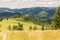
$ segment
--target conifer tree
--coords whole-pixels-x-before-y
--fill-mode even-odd
[[[18,29],[19,30],[23,30],[23,25],[19,23],[18,24],[17,30]]]
[[[54,28],[55,30],[58,29],[60,29],[60,5],[56,10],[54,17],[53,15],[53,20],[51,25],[53,30]]]
[[[30,26],[30,30],[32,30],[32,26]]]
[[[10,32],[11,30],[12,29],[10,25],[9,25],[8,29],[9,29]]]

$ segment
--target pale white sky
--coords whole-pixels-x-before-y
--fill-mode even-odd
[[[60,5],[60,0],[0,0],[0,7],[4,7],[13,8],[21,8],[34,7],[56,7]]]

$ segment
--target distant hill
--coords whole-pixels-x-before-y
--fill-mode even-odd
[[[56,8],[54,7],[33,7],[29,8],[26,8],[16,9],[4,8],[0,8],[0,13],[8,12],[13,13],[22,13],[20,14],[30,13],[32,15],[38,14],[39,12],[44,11],[48,12],[50,14],[47,16],[52,16],[54,13]]]
[[[43,20],[43,21],[48,21],[48,22],[51,22],[52,15],[53,16],[56,10],[56,7],[31,7],[32,8],[10,9],[10,8],[0,8],[0,17],[3,17],[4,18],[5,17],[9,18],[9,17],[15,17],[16,18],[17,17],[24,16],[20,18],[26,17],[24,20],[26,20],[27,19],[28,21],[34,21],[36,23],[38,21],[38,22],[40,21]],[[38,20],[36,21],[36,20]],[[26,16],[27,16],[27,17]]]

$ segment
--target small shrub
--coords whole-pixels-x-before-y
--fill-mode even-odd
[[[31,25],[29,29],[32,30],[32,26]]]

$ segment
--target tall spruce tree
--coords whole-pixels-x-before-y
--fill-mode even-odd
[[[60,29],[60,5],[56,10],[55,15],[53,17],[52,26],[51,24],[53,30],[54,28],[55,30]]]

